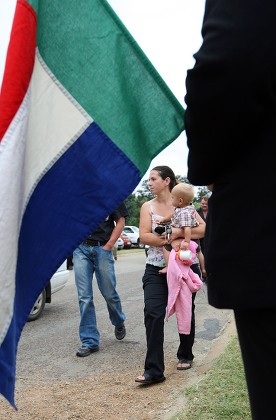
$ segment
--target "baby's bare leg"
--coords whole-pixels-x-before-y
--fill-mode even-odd
[[[163,248],[163,252],[166,263],[166,267],[162,268],[164,269],[159,270],[159,273],[164,274],[168,273],[167,272],[167,268],[170,254],[170,250],[169,252],[164,246]]]

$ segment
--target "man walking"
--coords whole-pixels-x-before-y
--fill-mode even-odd
[[[114,267],[114,260],[112,252],[112,248],[123,230],[125,223],[125,219],[128,214],[125,206],[123,203],[119,208],[109,215],[88,238],[81,243],[73,253],[73,258],[75,277],[75,281],[77,289],[80,313],[80,321],[79,332],[81,345],[76,354],[78,357],[84,357],[99,350],[99,344],[100,334],[97,328],[96,313],[93,298],[93,288],[92,283],[94,272],[99,289],[106,302],[110,320],[115,327],[115,336],[118,340],[122,340],[126,336],[126,331],[124,323],[125,319],[125,315],[122,310],[120,298],[116,290],[116,279]]]

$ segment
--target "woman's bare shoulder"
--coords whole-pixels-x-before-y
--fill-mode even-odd
[[[151,207],[153,202],[154,202],[154,199],[147,201],[146,202],[142,204],[141,208],[150,208]]]

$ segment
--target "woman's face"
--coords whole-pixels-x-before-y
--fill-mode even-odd
[[[167,179],[165,180],[162,179],[162,178],[157,171],[153,170],[149,172],[151,173],[150,174],[148,182],[148,186],[150,190],[153,195],[156,195],[166,188],[168,188],[168,183]]]
[[[208,209],[208,201],[204,199],[202,199],[200,204],[203,211],[207,211]]]

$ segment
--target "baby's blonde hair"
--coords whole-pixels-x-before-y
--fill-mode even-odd
[[[175,194],[178,198],[182,198],[185,205],[189,205],[193,201],[195,193],[193,186],[189,184],[185,183],[179,183],[173,188],[172,193]]]

